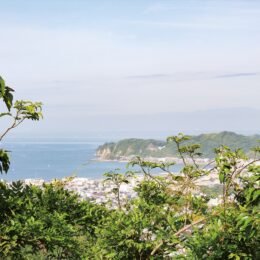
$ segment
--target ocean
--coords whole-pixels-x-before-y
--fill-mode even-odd
[[[127,163],[112,161],[114,162],[104,161],[106,162],[95,161],[95,152],[98,146],[105,142],[93,141],[81,141],[79,140],[75,141],[71,140],[61,141],[44,141],[6,141],[0,146],[4,149],[10,151],[11,163],[8,173],[0,175],[0,179],[3,179],[9,181],[21,180],[30,178],[41,179],[48,181],[55,178],[59,179],[70,176],[82,177],[92,179],[102,179],[104,173],[117,169],[121,169],[122,172],[126,170]],[[175,171],[179,170],[180,166],[175,166]]]

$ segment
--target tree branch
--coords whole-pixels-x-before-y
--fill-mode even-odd
[[[190,224],[185,226],[175,233],[174,236],[178,236],[190,228],[206,220],[207,218],[205,217]],[[163,244],[165,242],[161,241],[153,250],[151,253],[151,256],[153,256],[159,249]]]

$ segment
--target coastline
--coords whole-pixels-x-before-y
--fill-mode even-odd
[[[128,163],[133,160],[137,156],[122,156],[114,158],[103,158],[105,157],[95,155],[95,158],[91,159],[92,161],[101,162],[117,162]],[[177,164],[182,164],[183,162],[181,158],[175,157],[143,157],[142,159],[145,161],[155,162],[159,163],[160,162],[167,163],[165,162],[171,163],[173,162]],[[209,158],[196,158],[195,160],[197,164],[202,165],[207,164],[212,160]],[[184,159],[188,162],[186,163],[193,163],[192,159],[190,158],[186,158]]]

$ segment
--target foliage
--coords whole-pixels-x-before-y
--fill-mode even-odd
[[[10,162],[9,158],[8,153],[6,150],[0,149],[0,170],[1,174],[3,172],[7,172],[9,168]]]
[[[134,176],[134,172],[130,171],[128,171],[125,173],[118,173],[118,171],[119,169],[114,170],[116,171],[104,173],[104,177],[106,177],[104,181],[105,182],[109,182],[114,186],[112,190],[116,198],[118,208],[121,210],[123,205],[122,204],[122,200],[120,196],[120,189],[122,184],[128,184],[130,179],[130,178]]]
[[[178,174],[172,172],[172,167],[176,163],[156,162],[148,161],[138,156],[129,163],[129,167],[139,167],[143,176],[135,188],[138,195],[136,199],[122,201],[121,192],[122,184],[127,185],[136,174],[130,170],[124,173],[116,171],[105,173],[105,182],[110,182],[113,186],[112,192],[117,202],[117,207],[112,209],[111,204],[100,205],[86,200],[81,200],[77,194],[67,191],[64,186],[71,180],[56,180],[41,187],[26,185],[19,181],[10,184],[0,181],[0,259],[7,259],[260,259],[259,211],[260,199],[260,164],[260,146],[253,147],[251,160],[242,149],[233,149],[222,144],[215,149],[215,159],[207,166],[201,166],[197,161],[202,155],[200,146],[197,142],[193,143],[194,137],[179,134],[167,138],[165,146],[177,155],[182,161],[183,167]],[[1,139],[11,130],[27,119],[38,120],[42,117],[41,110],[41,103],[33,103],[29,101],[17,101],[13,104],[12,89],[6,86],[4,80],[0,77],[0,96],[6,107],[7,111],[2,113],[0,117],[11,117],[14,123],[1,135]],[[209,198],[197,183],[200,177],[218,175],[221,191],[220,202],[217,206],[208,206]],[[0,149],[0,172],[7,172],[10,164],[8,153]],[[155,175],[157,169],[165,174],[160,176]],[[231,134],[223,133],[226,139]],[[146,143],[150,150],[155,148]]]
[[[212,216],[202,229],[195,229],[192,236],[188,237],[188,246],[191,250],[191,254],[198,259],[259,259],[260,255],[259,244],[260,243],[259,230],[260,221],[259,208],[260,197],[259,192],[259,182],[260,178],[259,171],[260,167],[257,167],[259,172],[246,178],[242,178],[241,182],[244,187],[240,186],[239,190],[234,190],[236,200],[229,204],[228,208],[217,207],[213,218]]]
[[[159,259],[167,258],[174,259],[259,259],[259,180],[260,166],[255,163],[260,160],[258,150],[254,160],[248,160],[241,150],[232,150],[227,147],[223,146],[216,149],[216,156],[211,169],[206,169],[196,163],[198,145],[185,144],[187,137],[180,135],[168,138],[168,142],[174,142],[183,161],[184,166],[179,175],[170,171],[174,163],[169,164],[162,162],[148,162],[139,157],[132,160],[129,166],[140,166],[144,177],[138,184],[135,189],[138,195],[136,199],[122,201],[120,197],[120,189],[122,184],[127,185],[131,180],[133,172],[122,173],[117,170],[105,174],[106,180],[112,183],[116,189],[112,190],[118,202],[118,208],[111,208],[110,204],[102,205],[80,200],[78,196],[64,189],[66,182],[57,180],[40,188],[33,186],[26,186],[19,182],[8,185],[1,182],[0,195],[0,256],[4,258],[33,259]],[[221,203],[217,206],[211,207],[207,204],[209,197],[202,193],[197,183],[198,178],[211,174],[218,174],[222,186]],[[158,168],[166,174],[162,176],[157,176],[152,172]],[[194,160],[187,160],[187,155]]]
[[[9,117],[11,120],[10,126],[0,134],[0,142],[4,138],[9,131],[15,128],[20,125],[23,121],[27,119],[32,120],[40,120],[42,117],[42,103],[38,102],[34,103],[30,101],[18,100],[13,104],[13,94],[14,90],[6,85],[4,80],[0,75],[0,98],[3,102],[7,111],[1,112],[0,114],[0,118]],[[9,166],[10,162],[9,160],[8,151],[4,150],[5,149],[0,149],[0,173],[7,173]]]
[[[42,188],[24,185],[20,182],[14,182],[9,187],[6,183],[1,183],[0,194],[0,257],[10,257],[16,259],[29,259],[33,255],[37,255],[48,258],[61,259],[78,259],[85,253],[87,244],[91,243],[97,226],[101,218],[100,216],[104,216],[106,212],[105,207],[94,205],[86,201],[79,201],[78,196],[69,192],[62,187],[51,184],[45,184]],[[89,241],[84,243],[87,239]]]

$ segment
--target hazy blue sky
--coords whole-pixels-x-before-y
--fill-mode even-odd
[[[35,100],[41,100],[44,104],[45,120],[32,129],[31,123],[21,128],[20,132],[28,135],[32,132],[37,135],[86,135],[97,132],[130,131],[164,131],[160,123],[160,115],[169,117],[170,125],[165,127],[165,131],[192,130],[211,131],[225,129],[224,121],[213,124],[214,115],[196,126],[196,121],[189,125],[180,115],[187,114],[195,114],[201,119],[199,111],[208,111],[209,115],[217,110],[244,111],[260,116],[260,1],[256,0],[185,0],[151,1],[147,0],[129,1],[119,0],[115,1],[59,0],[10,0],[6,1],[0,0],[1,7],[0,24],[1,39],[0,44],[0,74],[6,79],[7,83],[16,89],[16,97]],[[232,124],[225,126],[232,130],[246,130],[239,126],[240,117],[236,117],[236,128],[232,129]],[[248,126],[248,130],[260,132],[260,124]],[[153,126],[150,121],[155,113],[159,122]],[[135,116],[141,118],[136,125],[134,122]],[[175,117],[179,117],[178,124],[174,124]],[[144,119],[150,118],[149,125]],[[230,120],[234,119],[231,112]]]

